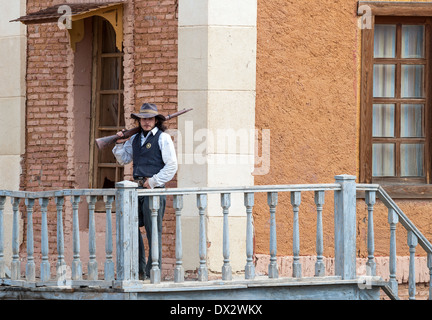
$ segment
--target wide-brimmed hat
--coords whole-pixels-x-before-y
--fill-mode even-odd
[[[141,107],[139,113],[133,113],[132,112],[131,117],[138,120],[141,118],[148,118],[157,117],[164,121],[167,119],[163,115],[158,113],[157,106],[154,104],[148,103],[144,103]]]

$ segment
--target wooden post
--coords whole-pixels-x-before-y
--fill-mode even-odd
[[[12,250],[13,256],[12,254],[11,271],[11,280],[20,280],[21,276],[21,270],[19,256],[19,208],[20,198],[14,197],[11,199],[13,211],[13,218],[12,241]]]
[[[276,221],[276,217],[275,219],[277,201],[278,201],[278,192],[268,192],[267,197],[270,213],[270,262],[268,268],[268,274],[269,278],[278,278],[278,272],[277,259],[276,255],[277,253],[277,244]]]
[[[98,264],[96,260],[96,238],[95,219],[94,215],[95,209],[95,204],[97,200],[97,196],[87,196],[87,200],[89,211],[89,250],[88,273],[88,280],[98,280]]]
[[[50,281],[50,264],[48,258],[49,251],[48,228],[47,213],[47,209],[49,201],[49,198],[40,198],[39,203],[41,207],[41,246],[42,260],[40,266],[40,275],[41,281]]]
[[[432,300],[432,253],[428,253],[427,256],[427,266],[429,270],[429,276],[430,274],[429,281],[429,300]]]
[[[255,279],[255,267],[253,263],[253,222],[252,209],[254,205],[254,193],[244,193],[244,204],[246,207],[247,218],[246,233],[246,250],[247,262],[245,268],[245,279]]]
[[[151,244],[152,248],[151,252],[152,266],[150,273],[150,281],[152,284],[156,284],[160,283],[161,279],[161,271],[159,267],[159,251],[158,228],[158,212],[160,205],[160,196],[149,196],[149,204],[151,212],[152,232]]]
[[[374,233],[373,212],[373,208],[376,201],[376,191],[366,191],[365,196],[365,201],[368,207],[368,229],[367,238],[368,256],[368,260],[366,264],[367,266],[367,276],[376,276],[376,263],[374,259],[374,249],[375,251],[374,242]]]
[[[27,208],[27,252],[26,275],[26,280],[30,282],[35,281],[35,270],[34,255],[33,257],[34,251],[34,247],[33,224],[33,214],[34,198],[25,198],[25,204]]]
[[[82,264],[80,260],[80,249],[79,226],[79,222],[78,211],[80,199],[80,196],[71,196],[71,200],[73,212],[73,254],[72,269],[72,273],[71,280],[82,280]]]
[[[184,268],[182,264],[183,251],[182,248],[182,239],[181,216],[181,211],[183,207],[183,195],[173,195],[173,206],[175,210],[176,220],[176,241],[175,239],[176,245],[175,249],[176,255],[176,266],[174,272],[174,282],[178,283],[180,282],[184,282]]]
[[[294,191],[296,192],[291,192],[291,203],[293,207],[293,278],[301,278],[301,264],[299,260],[300,258],[300,245],[299,222],[299,208],[301,201],[301,192]]]
[[[207,256],[207,246],[206,229],[205,214],[205,210],[207,206],[207,194],[197,194],[197,206],[199,210],[199,259],[200,257],[199,263],[200,263],[198,271],[198,281],[208,281],[208,270],[206,262]]]
[[[138,200],[136,188],[138,187],[138,184],[130,181],[124,181],[116,183],[116,256],[117,278],[118,281],[122,282],[134,280],[138,280]]]
[[[314,200],[317,208],[317,215],[316,238],[316,243],[317,259],[315,265],[315,276],[320,277],[325,276],[325,266],[323,260],[323,234],[322,215],[325,193],[324,191],[316,191]]]
[[[228,218],[229,208],[231,204],[231,193],[221,193],[221,205],[223,209],[223,251],[224,263],[222,269],[222,280],[232,280],[232,269],[230,263],[230,253],[229,230],[229,225]]]
[[[409,299],[411,300],[415,300],[416,289],[415,270],[415,255],[416,247],[418,243],[418,239],[414,232],[410,231],[408,233],[407,239],[407,243],[409,247],[410,256],[409,265]]]
[[[398,296],[398,283],[396,279],[396,229],[398,221],[398,216],[392,208],[388,208],[388,221],[390,225],[390,255],[389,259],[390,263],[389,264],[389,277],[390,287],[392,290],[394,295]]]
[[[114,200],[114,196],[104,196],[104,200],[106,209],[106,217],[105,240],[105,246],[106,258],[104,266],[104,276],[105,280],[110,280],[108,281],[114,280],[114,276],[115,272],[114,267],[114,263],[112,259],[113,250],[112,227],[112,203]]]
[[[335,210],[334,216],[335,248],[335,276],[341,276],[343,280],[354,279],[356,278],[356,189],[355,176],[345,175],[339,175],[335,177],[336,183],[341,184],[341,190],[333,192],[335,200],[334,202]]]
[[[56,267],[56,279],[59,280],[63,275],[64,277],[64,267],[66,264],[64,258],[64,241],[63,224],[62,215],[64,200],[64,196],[56,196],[55,198],[57,213],[57,247],[58,257]]]

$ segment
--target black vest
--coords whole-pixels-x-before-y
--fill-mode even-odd
[[[149,132],[147,139],[141,147],[141,140],[142,136],[139,132],[135,137],[132,143],[133,151],[133,174],[134,178],[141,177],[151,177],[159,172],[165,165],[163,161],[162,154],[159,145],[158,141],[162,131],[158,130],[154,136],[152,132]]]

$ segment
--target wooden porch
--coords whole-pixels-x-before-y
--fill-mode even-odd
[[[427,255],[427,267],[432,278],[432,246],[396,204],[379,185],[356,184],[353,176],[335,176],[335,184],[285,185],[217,188],[160,189],[148,190],[138,189],[136,184],[128,181],[118,182],[115,189],[67,190],[36,192],[14,191],[0,191],[0,299],[71,299],[160,300],[164,299],[189,300],[307,300],[378,300],[383,293],[392,299],[398,299],[398,284],[396,280],[396,228],[399,222],[407,230],[410,260],[409,271],[409,299],[415,299],[415,267],[414,259],[418,243]],[[172,281],[163,281],[159,268],[157,249],[152,254],[152,267],[150,280],[138,281],[138,234],[137,203],[138,197],[143,195],[151,197],[152,220],[156,221],[160,194],[173,196],[173,204],[176,214],[176,262]],[[183,264],[182,235],[181,222],[184,196],[196,197],[197,210],[199,217],[199,265],[196,280],[186,279]],[[303,275],[300,254],[299,211],[301,207],[301,197],[306,193],[312,193],[316,206],[316,252],[315,273],[312,277]],[[292,277],[280,277],[277,261],[277,240],[276,211],[278,207],[278,196],[282,193],[290,193],[293,219],[292,240],[293,252]],[[223,217],[223,258],[220,275],[210,275],[207,267],[206,220],[207,197],[212,194],[220,195]],[[253,210],[256,193],[266,193],[270,224],[270,260],[267,274],[263,275],[255,273],[253,245]],[[233,274],[230,262],[229,211],[231,204],[231,194],[243,194],[246,219],[246,246],[244,271]],[[385,281],[382,275],[376,273],[374,250],[375,237],[382,236],[374,233],[373,217],[375,204],[378,199],[388,208],[388,229],[390,241],[389,262],[389,279]],[[356,192],[364,192],[368,213],[367,243],[368,257],[364,274],[357,274],[356,259]],[[327,274],[323,262],[324,257],[322,216],[325,194],[331,193],[334,200],[334,274]],[[103,198],[106,206],[105,235],[105,257],[103,263],[103,275],[98,272],[98,264],[102,263],[96,259],[96,246],[95,203],[98,198]],[[87,198],[89,219],[89,233],[87,273],[83,273],[82,261],[83,251],[80,246],[78,212],[78,205],[81,198]],[[47,213],[49,201],[54,201],[57,209],[57,255],[54,266],[49,258]],[[72,212],[73,257],[69,266],[66,262],[64,244],[63,219],[66,199],[70,201]],[[6,198],[12,203],[12,257],[5,257],[5,225],[4,220]],[[40,238],[35,237],[33,216],[37,209],[40,215]],[[41,257],[36,268],[34,249],[34,238],[40,239]],[[25,232],[26,255],[20,257],[19,238]],[[20,229],[19,217],[25,206],[26,230]],[[112,222],[112,207],[115,200],[115,228]],[[157,235],[152,240],[152,246],[157,247]],[[429,300],[432,295],[431,281],[429,279]]]

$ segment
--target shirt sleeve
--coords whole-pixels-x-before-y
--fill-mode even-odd
[[[171,180],[177,172],[178,166],[175,148],[172,140],[170,135],[164,132],[160,136],[158,143],[161,150],[162,158],[165,164],[163,168],[159,172],[149,179],[149,184],[151,188],[162,186]]]
[[[129,163],[133,160],[132,143],[132,142],[136,135],[134,135],[128,140],[122,144],[116,144],[112,151],[117,161],[120,165],[124,165]]]

